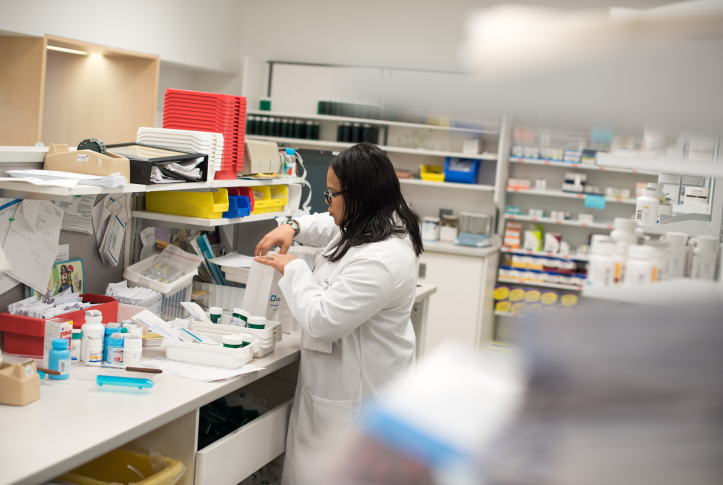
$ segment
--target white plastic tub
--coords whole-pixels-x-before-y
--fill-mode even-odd
[[[254,358],[260,358],[275,350],[277,340],[279,335],[281,335],[279,322],[267,322],[266,328],[262,329],[253,329],[251,328],[192,321],[189,324],[189,330],[197,330],[209,336],[220,343],[223,336],[237,334],[250,335],[258,344],[258,348],[254,353]]]
[[[160,255],[155,256],[157,257],[148,258],[126,268],[122,276],[129,282],[129,286],[141,286],[153,289],[162,293],[167,294],[179,288],[188,286],[192,284],[193,277],[198,274],[198,269],[193,270],[188,274],[169,284],[164,284],[140,275],[148,268],[155,266]]]
[[[166,357],[171,360],[206,365],[229,368],[237,368],[242,366],[251,361],[254,356],[254,343],[258,349],[258,343],[254,342],[250,345],[245,347],[236,349],[219,346],[204,345],[196,343],[167,341],[165,346],[166,350]]]
[[[246,284],[248,280],[250,272],[250,269],[246,268],[238,268],[227,266],[221,266],[221,271],[223,271],[226,279],[230,281],[235,282]]]

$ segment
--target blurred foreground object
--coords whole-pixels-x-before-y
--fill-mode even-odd
[[[401,378],[369,406],[360,431],[331,459],[332,467],[322,483],[361,484],[610,485],[702,485],[723,483],[723,304],[698,303],[686,306],[599,306],[582,313],[537,313],[525,318],[524,353],[529,368],[529,384],[520,408],[521,393],[514,367],[504,366],[491,354],[479,359],[447,346],[421,363],[416,374]]]
[[[484,82],[481,88],[494,93],[496,102],[487,95],[483,101],[495,102],[497,108],[550,109],[578,114],[593,114],[615,120],[632,116],[659,118],[704,126],[723,120],[723,97],[719,96],[719,87],[723,78],[723,65],[720,61],[723,50],[723,0],[700,0],[672,4],[645,10],[623,9],[569,11],[518,5],[501,5],[478,11],[468,21],[467,38],[461,50],[462,62]]]
[[[362,417],[361,433],[349,439],[345,448],[332,459],[333,469],[328,483],[416,485],[440,483],[440,479],[459,485],[476,482],[478,456],[486,453],[488,445],[513,418],[522,401],[523,381],[521,369],[515,355],[497,354],[475,356],[464,347],[449,343],[442,347],[420,363],[417,369],[387,387],[376,402],[368,403]]]
[[[723,483],[723,320],[723,306],[719,304],[696,304],[676,307],[656,306],[599,307],[586,313],[549,315],[538,314],[527,322],[526,349],[530,370],[530,381],[525,404],[516,422],[492,448],[493,453],[486,457],[485,483],[492,485],[534,483],[538,485],[623,484],[649,485]]]

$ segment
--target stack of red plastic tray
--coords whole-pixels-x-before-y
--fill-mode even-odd
[[[221,133],[224,139],[223,155],[220,169],[216,168],[215,179],[235,179],[243,167],[246,106],[246,97],[171,89],[166,89],[164,101],[163,128]]]

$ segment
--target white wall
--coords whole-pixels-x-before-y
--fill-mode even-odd
[[[242,50],[244,55],[263,60],[362,65],[387,67],[457,71],[461,69],[457,59],[457,50],[463,39],[465,17],[470,10],[505,2],[490,0],[372,0],[358,1],[320,0],[308,1],[286,0],[246,0],[242,24]],[[646,8],[672,2],[660,0],[523,0],[514,3],[533,4],[566,8],[605,8],[614,5],[636,8]],[[273,35],[269,35],[271,24],[276,28]]]
[[[150,1],[132,0],[114,1],[68,0],[0,0],[0,30],[34,36],[53,35],[160,56],[162,60],[203,69],[239,73],[241,68],[240,38],[243,0],[154,0]]]

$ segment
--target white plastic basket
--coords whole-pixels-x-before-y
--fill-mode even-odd
[[[147,269],[155,265],[160,254],[152,258],[148,258],[126,268],[122,276],[129,282],[129,286],[141,286],[153,289],[162,293],[167,294],[179,288],[191,285],[194,276],[198,274],[197,268],[188,274],[179,278],[172,283],[166,285],[143,276],[142,273]]]
[[[242,366],[251,361],[254,356],[254,344],[245,347],[236,349],[227,347],[206,345],[197,343],[167,341],[165,345],[166,353],[166,357],[171,360],[206,365],[229,368],[237,368]]]

